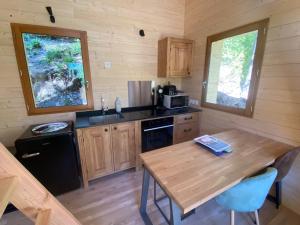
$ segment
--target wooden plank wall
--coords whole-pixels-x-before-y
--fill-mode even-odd
[[[113,107],[116,96],[120,96],[123,106],[127,106],[127,80],[155,80],[160,83],[166,83],[167,79],[157,79],[157,41],[166,36],[182,37],[184,30],[184,18],[185,2],[181,0],[112,0],[35,0],[0,0],[0,120],[0,141],[7,145],[12,145],[15,139],[31,124],[60,120],[74,119],[74,113],[68,113],[38,116],[27,116],[18,73],[10,27],[11,22],[51,26],[45,6],[51,5],[57,22],[54,26],[87,31],[93,88],[94,101],[96,108],[100,109],[100,97],[103,96],[108,106]],[[112,61],[112,69],[104,70],[103,65],[105,61]],[[139,29],[144,29],[146,36],[142,39],[138,34]],[[180,86],[180,80],[170,80]]]
[[[197,99],[201,99],[201,86],[204,68],[206,40],[207,36],[258,20],[270,17],[270,23],[266,48],[254,115],[252,119],[208,109],[203,109],[200,128],[202,133],[213,133],[228,129],[228,128],[237,127],[282,141],[296,145],[300,145],[300,0],[188,0],[186,1],[185,22],[185,37],[196,40],[196,48],[194,58],[194,64],[192,72],[192,78],[184,80],[182,84],[184,90],[189,92],[191,96]],[[284,190],[284,201],[287,206],[300,213],[300,156],[291,172],[285,181]]]

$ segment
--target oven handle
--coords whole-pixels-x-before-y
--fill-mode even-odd
[[[23,159],[34,157],[38,156],[41,154],[38,152],[36,153],[34,153],[30,154],[26,153],[23,155],[22,156]]]
[[[172,124],[173,125],[168,125],[157,127],[146,129],[144,129],[144,133],[145,132],[161,129],[175,126]]]

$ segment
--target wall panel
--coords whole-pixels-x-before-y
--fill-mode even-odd
[[[127,80],[154,80],[158,83],[166,83],[167,79],[157,79],[156,73],[157,63],[157,41],[166,36],[182,37],[184,32],[184,18],[185,2],[181,0],[115,0],[111,1],[103,0],[8,0],[0,0],[0,129],[0,141],[7,145],[12,145],[17,137],[31,124],[53,121],[74,119],[74,113],[69,113],[35,116],[27,116],[15,56],[10,26],[10,22],[60,27],[87,31],[94,100],[96,109],[100,109],[100,97],[104,97],[107,106],[114,107],[114,101],[117,96],[121,97],[123,107],[128,105]],[[45,6],[52,5],[57,24],[51,24]],[[105,61],[113,61],[111,70],[105,70],[103,66]],[[146,36],[142,39],[138,34],[139,29],[145,29]],[[180,87],[181,80],[169,79]]]
[[[213,1],[207,0],[186,0],[185,23],[185,37],[196,40],[196,46],[194,60],[194,65],[192,71],[192,78],[183,80],[182,86],[184,90],[189,92],[191,96],[199,100],[201,99],[201,85],[203,77],[205,56],[206,40],[207,36],[268,17],[270,18],[270,23],[265,54],[255,109],[253,118],[246,118],[209,109],[203,109],[201,121],[201,133],[213,133],[236,127],[266,136],[295,145],[300,145],[300,64],[300,1],[296,0],[217,0]],[[284,190],[284,201],[287,206],[300,213],[300,181],[299,177],[300,171],[300,156],[291,172],[285,181]]]

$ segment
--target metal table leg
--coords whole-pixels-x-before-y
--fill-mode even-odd
[[[162,188],[162,190],[164,193],[164,195],[158,198],[157,197],[157,185],[158,185],[155,179],[154,181],[154,203],[160,212],[161,214],[169,225],[171,225],[171,222],[167,217],[159,205],[158,202],[164,199],[168,198],[169,200],[170,203],[171,201],[170,199],[164,191]],[[170,209],[171,211],[171,206]]]
[[[144,167],[143,181],[141,197],[140,208],[140,214],[145,224],[146,225],[153,225],[147,213],[147,208],[148,194],[150,179],[150,175],[149,171],[145,168]],[[170,224],[173,225],[181,225],[181,211],[180,209],[174,201],[169,198],[170,200]]]
[[[144,167],[143,181],[141,197],[140,208],[140,213],[143,220],[145,224],[146,225],[153,225],[148,215],[146,210],[147,210],[148,191],[149,189],[150,175],[149,171],[145,168]]]
[[[154,203],[157,207],[162,215],[165,219],[168,224],[171,225],[171,221],[168,219],[166,215],[161,208],[158,203],[162,200],[167,198],[169,199],[169,203],[170,213],[171,211],[171,200],[170,198],[163,189],[157,182],[154,178]],[[185,214],[181,215],[181,220],[183,220],[190,216],[190,215],[195,214],[195,209],[194,209],[189,212]],[[159,186],[162,191],[163,191],[164,195],[158,198],[157,197],[157,185]]]
[[[179,207],[177,205],[173,200],[170,200],[171,208],[171,225],[180,225],[182,221],[181,218],[181,211]]]

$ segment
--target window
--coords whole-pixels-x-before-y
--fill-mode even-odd
[[[251,117],[253,114],[254,105],[257,91],[260,72],[263,57],[267,28],[269,20],[266,19],[211,36],[207,37],[207,44],[205,68],[202,93],[202,106],[228,112]]]
[[[87,33],[83,31],[23,24],[17,24],[13,23],[11,26],[13,34],[15,49],[26,106],[29,115],[64,112],[93,109],[93,103],[87,43]]]

